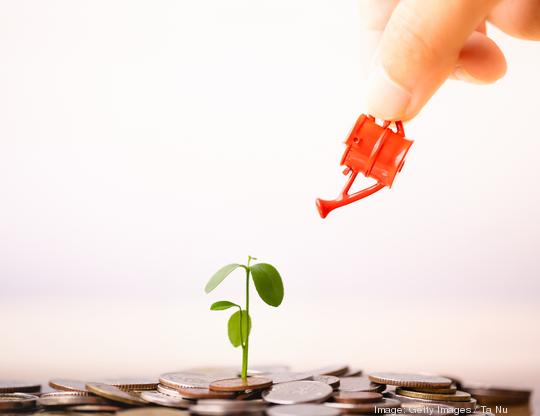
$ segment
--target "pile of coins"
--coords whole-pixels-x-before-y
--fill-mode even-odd
[[[242,380],[234,368],[205,368],[167,373],[156,379],[111,379],[95,382],[61,379],[51,379],[48,384],[51,390],[43,393],[39,383],[0,382],[0,412],[14,412],[18,415],[32,414],[49,415],[107,415],[116,414],[126,416],[250,415],[285,416],[337,416],[343,414],[358,414],[371,415],[391,413],[426,414],[433,416],[464,413],[485,416],[491,415],[477,411],[477,402],[505,405],[527,403],[532,392],[479,386],[460,388],[459,381],[442,376],[389,373],[374,373],[364,376],[360,370],[352,370],[346,365],[334,365],[296,373],[285,366],[251,368],[248,379]]]

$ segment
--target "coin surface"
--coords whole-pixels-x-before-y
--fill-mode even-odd
[[[109,413],[111,412],[115,412],[122,409],[122,407],[110,404],[108,405],[95,405],[90,404],[86,405],[79,405],[71,406],[66,408],[67,411],[80,412],[92,412],[95,416],[95,412],[105,412]]]
[[[29,393],[37,392],[41,391],[41,384],[37,383],[28,382],[11,380],[0,380],[0,393],[16,393],[14,392]]]
[[[0,410],[17,410],[30,409],[35,407],[37,402],[37,397],[30,394],[22,393],[0,393]]]
[[[339,391],[363,392],[382,392],[386,389],[386,385],[372,382],[367,376],[359,376],[357,377],[341,377],[340,382]]]
[[[203,400],[190,407],[190,413],[202,415],[237,415],[258,414],[262,414],[267,405],[260,400],[240,401],[230,400]]]
[[[298,381],[274,385],[270,390],[267,390],[262,393],[262,399],[270,403],[287,405],[290,404],[315,403],[323,402],[332,395],[333,390],[328,384],[315,381]]]
[[[157,392],[174,397],[176,397],[183,398],[177,390],[167,386],[160,384],[158,384],[157,388]]]
[[[327,384],[334,390],[338,389],[340,385],[340,380],[338,377],[334,376],[321,375],[317,375],[313,377],[313,380],[316,381],[322,382]]]
[[[454,394],[457,390],[457,386],[453,383],[450,387],[444,388],[440,388],[426,387],[422,388],[414,387],[407,387],[408,391],[409,390],[428,393],[450,394]]]
[[[144,407],[146,408],[141,408],[125,410],[118,412],[117,415],[126,416],[188,416],[190,412],[177,410],[162,408],[156,408]]]
[[[49,386],[54,389],[64,391],[86,391],[86,381],[77,380],[69,379],[51,379],[49,382]]]
[[[42,406],[46,407],[53,406],[66,406],[85,405],[90,404],[94,405],[111,404],[110,401],[98,396],[92,395],[88,392],[72,391],[61,391],[59,392],[43,393],[38,400],[38,403]]]
[[[192,401],[186,400],[180,397],[176,397],[169,395],[156,391],[144,391],[139,395],[142,399],[150,403],[156,404],[162,406],[184,409],[190,408],[188,407],[194,403]]]
[[[510,405],[525,404],[529,402],[531,394],[531,390],[505,388],[501,388],[485,386],[464,386],[463,389],[469,393],[482,405]]]
[[[299,404],[297,405],[282,405],[270,407],[266,412],[267,416],[339,416],[341,411],[328,407],[321,404]]]
[[[350,403],[354,404],[361,403],[371,403],[381,401],[383,397],[381,393],[373,392],[345,392],[341,391],[334,394],[334,401],[342,403]]]
[[[287,382],[307,380],[313,380],[313,375],[309,373],[303,372],[281,372],[277,373],[268,373],[262,374],[262,377],[268,378],[272,380],[273,384],[278,384]]]
[[[209,389],[205,388],[179,388],[177,390],[181,397],[189,399],[233,399],[237,394],[233,391],[213,391]]]
[[[217,376],[197,373],[181,372],[174,373],[168,373],[164,374],[159,377],[159,383],[169,387],[176,388],[208,388],[211,383],[219,379],[215,377]]]
[[[397,408],[401,407],[401,403],[397,400],[384,398],[380,401],[375,403],[360,403],[356,404],[333,402],[327,402],[323,404],[331,408],[337,409],[344,413],[365,414],[379,414],[386,413],[377,409],[390,409]]]
[[[131,405],[144,405],[148,403],[138,395],[132,392],[128,392],[121,389],[117,387],[102,383],[87,383],[86,387],[88,391],[93,393],[99,396],[113,401]]]
[[[379,372],[369,374],[368,376],[371,381],[381,384],[386,384],[403,387],[449,387],[453,381],[446,377],[423,375]]]
[[[413,398],[397,394],[393,392],[388,392],[384,394],[392,399],[396,399],[403,403],[404,402],[432,403],[437,404],[448,406],[461,409],[469,409],[473,410],[476,408],[477,402],[473,397],[468,401],[436,401],[423,399]]]
[[[127,391],[131,391],[138,390],[136,391],[147,390],[155,390],[158,383],[158,379],[144,378],[113,378],[100,381],[102,383],[111,385]]]
[[[270,373],[285,373],[290,372],[290,367],[286,365],[265,365],[261,366],[255,366],[248,369],[247,372],[248,376],[257,375],[262,375]]]
[[[272,380],[267,378],[259,377],[248,377],[244,380],[241,378],[234,378],[215,381],[209,384],[209,389],[214,391],[237,392],[249,390],[257,390],[267,388],[272,385]]]
[[[315,370],[310,371],[311,374],[316,375],[322,375],[341,376],[345,374],[349,371],[349,369],[348,365],[342,364],[338,364],[334,365],[331,365],[315,369]]]
[[[403,388],[398,387],[396,390],[396,394],[397,394],[413,398],[415,398],[436,401],[468,401],[471,399],[471,395],[468,393],[460,391],[456,391],[455,393],[451,394],[430,393],[414,391]]]

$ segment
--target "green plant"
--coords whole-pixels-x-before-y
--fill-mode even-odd
[[[205,288],[205,292],[209,293],[215,289],[226,277],[236,269],[241,268],[245,270],[245,307],[244,309],[238,304],[225,300],[219,301],[212,304],[210,310],[225,310],[231,308],[237,308],[239,309],[230,316],[228,323],[228,336],[231,343],[234,347],[242,346],[242,369],[241,376],[244,381],[247,377],[249,346],[249,337],[251,329],[251,317],[249,313],[249,295],[250,277],[252,278],[257,292],[262,300],[270,306],[277,307],[281,304],[284,296],[284,289],[282,280],[280,275],[276,268],[270,264],[264,263],[251,264],[251,260],[258,260],[248,255],[248,260],[246,265],[234,263],[224,266],[215,273],[208,282]]]

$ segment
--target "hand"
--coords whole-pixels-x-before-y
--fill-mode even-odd
[[[489,21],[511,36],[532,40],[540,40],[540,0],[359,0],[364,34],[373,51],[373,62],[368,80],[367,103],[368,113],[382,119],[391,120],[407,120],[413,118],[448,77],[476,83],[491,83],[502,77],[506,71],[506,62],[502,51],[485,33],[485,20]]]

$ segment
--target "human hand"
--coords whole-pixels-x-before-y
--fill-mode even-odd
[[[448,77],[476,83],[491,83],[502,77],[506,71],[506,61],[501,49],[485,34],[485,24],[487,20],[511,36],[532,40],[540,40],[540,1],[536,0],[359,0],[364,37],[373,53],[373,62],[368,80],[367,103],[367,112],[375,117],[387,120],[407,120],[413,118]]]

